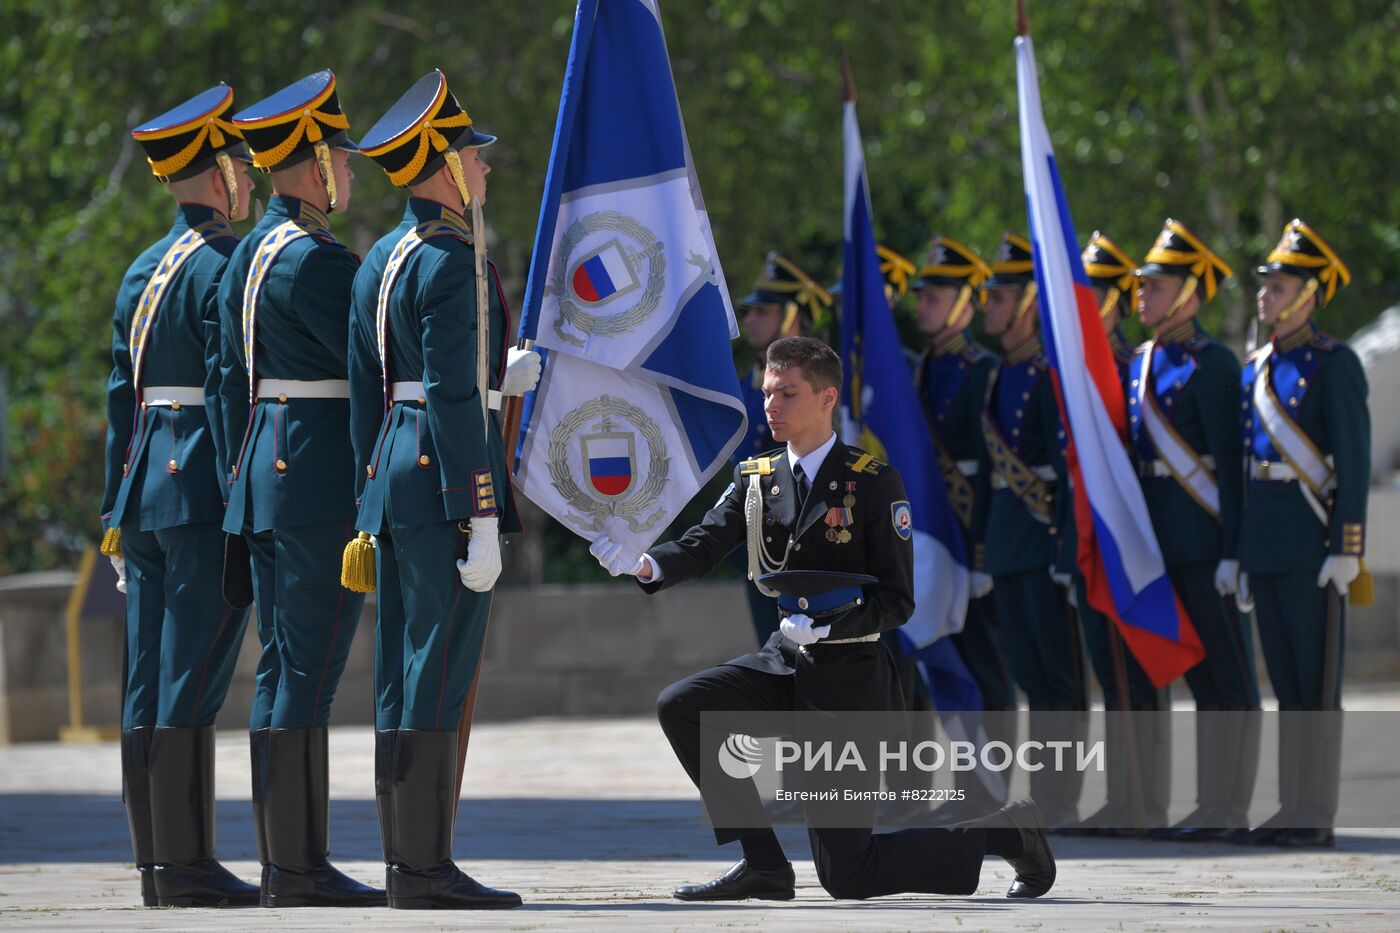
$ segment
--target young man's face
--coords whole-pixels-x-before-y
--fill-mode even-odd
[[[949,316],[957,300],[960,289],[949,285],[929,285],[916,290],[916,310],[918,329],[924,336],[936,336],[946,328]]]
[[[469,147],[460,150],[460,157],[467,186],[471,196],[484,205],[487,200],[487,176],[492,168],[481,157],[479,148]]]
[[[1286,273],[1276,273],[1265,276],[1261,281],[1256,293],[1256,307],[1260,322],[1269,326],[1277,324],[1280,316],[1298,296],[1306,283],[1301,277]]]
[[[985,289],[985,301],[983,310],[985,315],[984,328],[988,336],[999,337],[1007,333],[1011,326],[1017,305],[1021,297],[1023,286],[1000,286]]]
[[[764,350],[780,336],[779,331],[782,322],[783,310],[781,306],[774,304],[762,304],[758,305],[748,305],[743,308],[743,325],[745,338],[752,349],[760,352]]]
[[[790,367],[782,370],[766,369],[762,389],[765,399],[764,408],[770,430],[775,440],[784,443],[794,438],[801,438],[830,429],[838,392],[834,386],[817,391],[809,381],[800,367]]]
[[[1181,278],[1173,276],[1143,276],[1138,290],[1137,307],[1138,314],[1143,324],[1150,328],[1157,328],[1165,323],[1171,307],[1177,299],[1185,283]],[[1183,319],[1189,318],[1199,305],[1199,298],[1193,294],[1176,313]]]

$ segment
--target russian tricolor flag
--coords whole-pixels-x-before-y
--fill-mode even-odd
[[[1204,658],[1204,647],[1172,588],[1136,475],[1126,450],[1126,405],[1114,358],[1099,319],[1096,299],[1082,264],[1078,243],[1042,112],[1032,41],[1024,28],[1015,41],[1023,170],[1044,340],[1051,363],[1062,419],[1068,434],[1067,464],[1073,481],[1075,515],[1079,533],[1077,563],[1086,580],[1090,604],[1113,621],[1132,652],[1156,687],[1168,684]]]
[[[636,280],[628,263],[616,243],[610,243],[601,250],[577,265],[573,273],[572,282],[575,293],[586,302],[593,303],[600,302],[622,291],[627,291],[636,286]]]

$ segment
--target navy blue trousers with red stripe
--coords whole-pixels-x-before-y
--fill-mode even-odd
[[[376,728],[434,731],[455,730],[459,724],[468,691],[481,660],[492,594],[470,591],[461,583],[455,561],[466,557],[467,539],[454,521],[387,529],[378,536],[377,558],[376,697]]]
[[[227,694],[247,618],[246,610],[231,610],[222,599],[221,569],[223,565],[224,535],[217,523],[185,525],[143,532],[133,523],[122,527],[122,543],[128,574],[126,634],[126,665],[122,721],[123,730],[145,727],[197,728],[212,725]]]
[[[247,536],[251,555],[255,598],[258,611],[258,632],[262,647],[249,729],[303,729],[328,726],[336,687],[343,672],[365,598],[339,585],[344,545],[354,533],[348,520],[265,531]]]

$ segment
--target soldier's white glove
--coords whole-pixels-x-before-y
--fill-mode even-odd
[[[474,517],[470,519],[471,534],[467,558],[456,562],[460,579],[465,587],[475,592],[487,592],[493,587],[501,572],[502,566],[498,529],[498,517]]]
[[[1238,574],[1238,588],[1235,594],[1237,608],[1242,613],[1248,613],[1253,611],[1255,607],[1255,602],[1250,589],[1248,575],[1245,571]]]
[[[993,590],[993,579],[991,575],[983,572],[972,571],[970,575],[970,595],[972,599],[979,599],[988,595]]]
[[[614,577],[624,574],[636,575],[642,568],[642,555],[636,549],[612,540],[605,534],[595,539],[590,548],[590,553],[609,574]]]
[[[1326,587],[1329,583],[1335,586],[1337,590],[1342,596],[1346,596],[1350,585],[1360,573],[1360,562],[1359,557],[1332,555],[1326,558],[1320,570],[1317,581],[1319,587]]]
[[[1238,589],[1239,567],[1239,560],[1227,559],[1220,562],[1215,573],[1214,584],[1216,589],[1220,596],[1224,597],[1236,594]]]
[[[109,558],[118,578],[116,585],[116,589],[124,595],[127,591],[127,579],[126,564],[123,556],[113,556]]]
[[[1070,573],[1060,572],[1052,567],[1049,571],[1051,577],[1055,584],[1068,589],[1072,587],[1072,576]]]
[[[827,636],[830,631],[830,625],[814,628],[812,618],[804,614],[796,614],[785,617],[780,623],[780,628],[783,634],[791,641],[799,646],[804,646],[812,644]]]
[[[500,388],[502,395],[509,396],[522,395],[534,389],[539,381],[542,365],[540,354],[536,351],[517,348],[513,348],[508,351],[506,369]]]

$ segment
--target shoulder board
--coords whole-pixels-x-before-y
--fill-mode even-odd
[[[884,468],[886,464],[878,460],[871,455],[855,449],[848,450],[847,467],[856,473],[861,474],[878,475]]]
[[[1328,352],[1333,351],[1345,345],[1342,341],[1338,340],[1323,332],[1318,332],[1309,344],[1310,347]]]
[[[967,362],[976,363],[995,358],[991,352],[984,347],[977,343],[970,343],[963,351],[962,356]]]
[[[1200,334],[1198,333],[1185,342],[1184,345],[1190,352],[1200,352],[1213,345],[1217,342],[1215,338],[1208,334]]]
[[[771,474],[774,470],[772,457],[767,456],[741,461],[739,465],[740,475],[756,475],[765,476]]]

